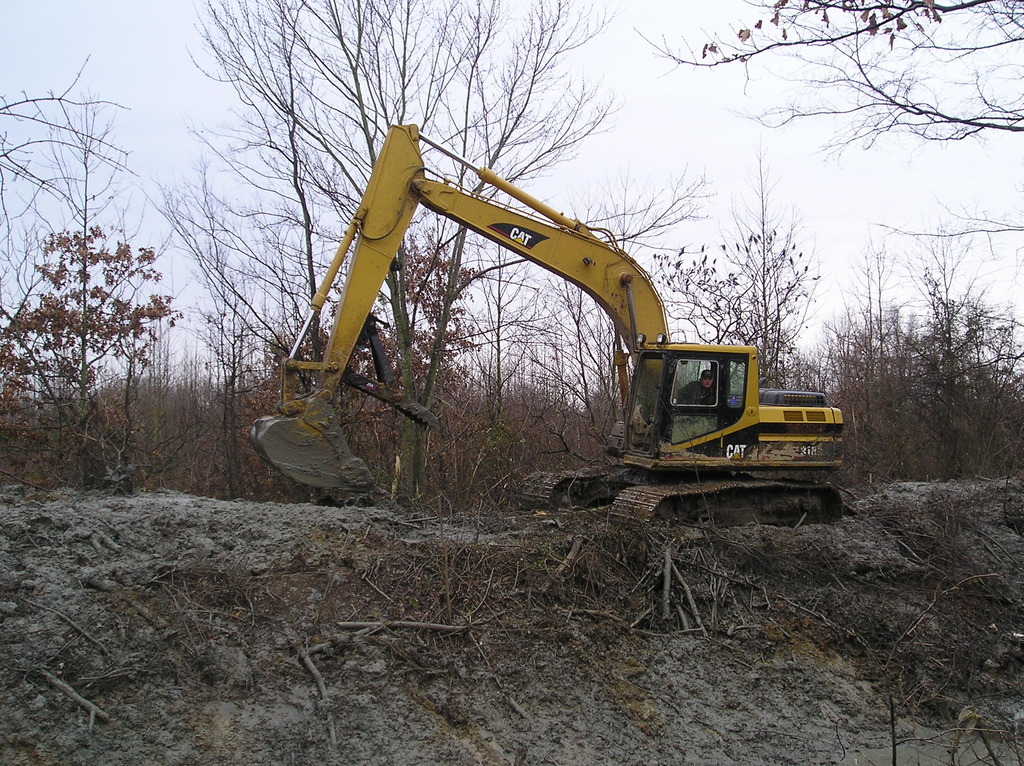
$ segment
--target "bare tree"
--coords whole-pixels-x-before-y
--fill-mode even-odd
[[[858,294],[852,295],[845,315],[827,326],[824,344],[815,354],[835,402],[842,408],[846,425],[844,440],[849,472],[854,478],[925,479],[1001,474],[1017,470],[1021,464],[1020,437],[1022,422],[1021,396],[1024,391],[1024,348],[1021,344],[1020,324],[1006,307],[990,302],[968,266],[973,243],[967,238],[908,241],[921,247],[915,257],[904,253],[906,271],[896,288],[892,257],[881,250],[869,254],[862,271],[866,278]]]
[[[0,222],[6,235],[12,221],[35,204],[40,195],[53,195],[63,202],[69,189],[66,180],[66,169],[54,162],[66,150],[90,144],[94,166],[101,163],[111,170],[124,170],[125,153],[110,138],[108,129],[94,133],[92,121],[110,104],[90,95],[73,96],[72,92],[79,85],[80,72],[63,91],[32,95],[23,92],[18,94],[0,94]]]
[[[825,323],[822,343],[804,355],[807,368],[816,373],[816,388],[830,393],[830,400],[842,409],[844,418],[844,451],[847,474],[857,479],[907,477],[910,473],[911,452],[898,434],[911,432],[920,413],[909,407],[893,404],[906,401],[905,385],[910,378],[910,356],[907,333],[915,324],[906,291],[897,292],[899,276],[891,242],[871,244],[863,255],[850,288],[844,292],[845,305],[842,312]]]
[[[495,256],[494,269],[476,274],[472,296],[476,305],[474,333],[471,339],[473,352],[470,356],[474,377],[484,394],[489,419],[498,423],[506,417],[504,403],[508,393],[521,378],[527,364],[530,339],[535,336],[537,326],[549,317],[542,312],[539,300],[540,289],[533,273],[534,265],[499,251]]]
[[[703,342],[749,344],[759,349],[761,375],[778,384],[784,380],[800,334],[805,329],[818,277],[815,255],[801,251],[799,222],[795,210],[777,205],[776,183],[761,152],[750,178],[749,194],[734,201],[731,223],[722,235],[727,240],[711,251],[703,247],[698,253],[658,254],[656,278],[680,298],[668,307],[672,316]]]
[[[1024,352],[1019,339],[1020,327],[1010,309],[987,302],[975,280],[960,273],[967,267],[970,240],[943,240],[933,242],[925,254],[926,262],[917,270],[923,304],[920,330],[908,340],[917,362],[916,374],[919,390],[935,416],[924,419],[920,435],[930,441],[936,475],[954,477],[1012,469],[1020,458],[1016,432],[1006,433],[1007,417],[1021,396],[1021,377]]]

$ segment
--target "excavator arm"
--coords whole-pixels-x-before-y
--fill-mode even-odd
[[[429,179],[423,163],[417,126],[392,126],[372,170],[362,201],[311,304],[310,317],[282,368],[282,395],[278,415],[259,419],[253,427],[252,439],[259,452],[275,466],[299,482],[319,487],[367,490],[374,485],[365,464],[350,452],[330,403],[340,382],[347,383],[397,407],[401,412],[428,426],[436,422],[428,410],[404,395],[383,372],[371,310],[397,254],[418,205],[454,221],[582,288],[601,306],[613,321],[621,344],[616,357],[622,398],[626,400],[628,360],[644,348],[668,343],[668,330],[663,305],[647,273],[609,237],[602,238],[584,224],[561,214],[486,168],[480,168],[422,137],[425,142],[472,168],[480,180],[529,209],[525,212],[447,181]],[[320,309],[353,242],[355,246],[323,361],[304,361],[296,358],[298,347]],[[355,349],[361,342],[373,349],[379,380],[374,382],[353,372],[348,365]],[[302,373],[314,375],[318,382],[312,393],[299,392]]]

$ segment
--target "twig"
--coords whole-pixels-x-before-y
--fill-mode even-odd
[[[328,694],[325,683],[321,674],[311,659],[308,651],[303,646],[298,646],[298,655],[300,660],[312,676],[317,686],[321,699],[326,701]]]
[[[98,575],[95,575],[86,580],[84,584],[87,586],[103,592],[112,592],[117,588],[117,584],[114,582]]]
[[[336,749],[338,744],[337,734],[334,719],[332,712],[328,712],[327,717],[329,734],[332,746]]]
[[[98,648],[105,655],[109,656],[109,650],[99,641],[88,632],[69,617],[63,613],[57,610],[24,597],[25,602],[39,609],[50,612],[60,618]]]
[[[393,639],[384,636],[378,637],[373,634],[369,635],[370,640],[386,647],[397,657],[422,670],[429,670],[427,664],[419,654],[414,650],[410,648],[404,649]]]
[[[168,621],[154,614],[147,608],[143,604],[136,602],[134,598],[122,594],[122,600],[126,603],[148,622],[155,627],[159,629],[164,629],[170,626]]]
[[[696,622],[698,628],[706,638],[708,636],[707,631],[704,626],[691,591],[688,585],[677,568],[673,563],[671,567],[672,574],[676,577],[684,591],[688,606]]]
[[[919,565],[923,565],[927,563],[922,559],[902,540],[897,537],[894,539],[898,546],[904,550],[909,558]]]
[[[975,729],[981,737],[986,750],[992,760],[994,766],[1003,766],[993,749],[988,736],[989,732],[983,729]]]
[[[370,580],[364,571],[361,578],[366,583],[389,602],[393,602],[393,599],[386,594],[372,582]]]
[[[783,596],[778,596],[779,600],[801,611],[818,620],[828,627],[853,639],[863,647],[869,651],[874,651],[865,639],[861,637],[859,633],[849,627],[843,628],[824,615]],[[766,588],[763,592],[769,609],[773,608],[768,600],[768,593]],[[894,645],[892,652],[895,652],[896,646]],[[891,661],[891,653],[888,662]]]
[[[727,637],[731,637],[739,630],[760,630],[763,626],[752,624],[749,625],[745,624],[740,624],[738,625],[734,624],[729,626],[726,632]]]
[[[712,594],[711,611],[709,621],[713,631],[718,629],[718,623],[719,583],[720,581],[716,578],[711,578],[711,596]]]
[[[846,756],[846,748],[843,742],[839,727],[840,723],[838,718],[833,721],[836,734],[837,743],[841,749],[840,759],[845,760]]]
[[[654,608],[648,608],[638,617],[630,624],[630,628],[636,628],[644,619],[650,615]]]
[[[105,722],[110,722],[110,716],[102,709],[79,694],[70,686],[65,682],[44,670],[38,671],[44,676],[51,686],[63,693],[78,704],[89,713],[89,727],[91,731],[96,717]]]
[[[573,540],[570,550],[566,558],[553,573],[552,578],[558,578],[568,567],[572,566],[575,561],[578,557],[582,549],[583,539],[583,535],[576,535]]]
[[[487,656],[477,638],[471,634],[471,637],[482,658],[490,671],[489,674],[497,687],[509,705],[527,721],[528,727],[532,728],[532,718],[505,690],[503,685],[497,675]]]
[[[528,712],[523,708],[509,695],[505,692],[504,696],[509,705],[521,716],[529,723],[532,720]]]
[[[40,485],[31,482],[7,471],[0,469],[0,474],[21,484],[26,485],[38,490],[46,490],[46,488]]]
[[[972,581],[996,577],[1000,575],[993,573],[972,575],[961,580],[954,585],[937,593],[927,606],[919,615],[915,621],[908,627],[896,641],[890,651],[885,664],[888,666],[892,661],[900,644],[906,639],[911,636],[922,623],[926,617],[937,604],[939,599],[955,591],[960,589],[963,585]]]
[[[98,530],[94,530],[90,538],[90,542],[97,548],[98,552],[102,552],[102,546],[104,545],[115,551],[123,550],[123,547],[119,544],[115,542],[106,534]],[[95,542],[99,539],[99,543]]]
[[[389,519],[389,523],[393,523],[399,525],[414,528],[419,528],[423,526],[414,519],[406,520],[395,518]]]
[[[345,630],[411,629],[428,630],[452,634],[466,631],[470,625],[449,625],[437,623],[431,623],[408,621],[370,621],[366,622],[336,622],[336,627]]]
[[[896,726],[895,706],[893,696],[889,694],[889,716],[891,743],[891,760],[892,766],[897,766],[897,749]]]
[[[586,614],[592,617],[606,619],[621,623],[625,623],[622,617],[605,610],[600,610],[580,608],[571,611],[569,617],[573,612],[577,613]]]
[[[671,611],[671,601],[670,597],[672,576],[671,578],[673,564],[672,559],[672,553],[670,547],[666,546],[664,552],[663,575],[663,583],[661,605],[661,615],[664,622],[669,619]]]
[[[298,646],[298,655],[300,660],[313,677],[318,689],[321,701],[327,703],[328,694],[326,686],[322,676],[310,657],[309,652],[304,646]],[[337,736],[336,729],[332,712],[328,709],[326,714],[328,727],[328,731],[332,747],[337,747]]]

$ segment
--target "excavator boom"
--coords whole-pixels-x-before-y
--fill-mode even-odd
[[[481,180],[531,209],[526,213],[446,181],[428,179],[421,154],[418,128],[413,126],[392,126],[375,163],[364,194],[333,261],[311,304],[310,318],[320,311],[350,247],[354,248],[323,362],[296,359],[304,330],[282,368],[282,395],[278,414],[257,420],[249,435],[259,453],[288,476],[308,486],[365,491],[373,484],[364,462],[352,455],[330,403],[340,383],[348,383],[390,404],[417,421],[429,426],[437,422],[431,412],[396,388],[392,380],[372,381],[353,373],[349,365],[355,347],[364,334],[375,300],[396,257],[418,204],[451,219],[575,283],[594,298],[613,319],[623,346],[635,354],[639,326],[653,336],[668,337],[665,312],[650,279],[636,263],[612,242],[596,236],[588,227],[553,210],[486,168],[471,167]],[[314,375],[318,383],[312,392],[299,393],[301,374]],[[627,354],[619,354],[620,384],[625,399]]]

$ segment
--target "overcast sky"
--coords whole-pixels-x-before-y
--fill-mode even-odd
[[[658,57],[641,37],[679,39],[685,31],[695,40],[701,29],[739,28],[744,6],[738,1],[632,0],[606,33],[580,60],[581,70],[618,92],[623,105],[610,132],[594,138],[579,158],[545,181],[540,196],[566,194],[586,180],[615,176],[627,168],[632,176],[656,183],[669,171],[684,168],[706,173],[717,196],[707,209],[709,220],[677,233],[678,244],[712,243],[734,195],[744,192],[760,145],[779,182],[779,200],[795,205],[803,222],[808,250],[814,250],[822,261],[826,314],[838,305],[843,287],[850,283],[850,267],[882,225],[915,229],[931,228],[943,215],[944,206],[1002,210],[1014,206],[1022,167],[1019,147],[1009,139],[978,143],[888,146],[867,151],[853,147],[837,158],[827,159],[820,147],[836,126],[827,120],[812,121],[784,131],[768,130],[736,114],[776,103],[783,85],[759,69],[695,70],[676,68]],[[131,154],[130,164],[145,190],[189,176],[200,149],[188,129],[226,121],[232,92],[202,75],[192,60],[204,60],[193,7],[187,0],[92,1],[50,0],[35,2],[7,0],[0,32],[0,93],[10,98],[22,90],[34,94],[65,88],[84,65],[78,88],[126,107],[116,116],[115,137]],[[1004,286],[1017,279],[1013,269],[991,270]]]

